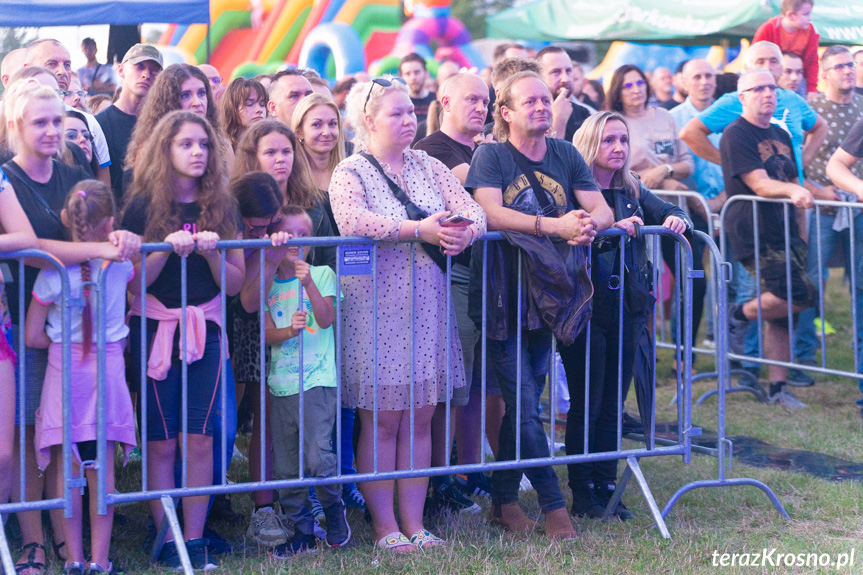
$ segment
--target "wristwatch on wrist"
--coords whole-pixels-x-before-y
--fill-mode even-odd
[[[665,164],[664,166],[667,172],[668,176],[668,178],[673,178],[674,172],[674,171],[673,167],[669,164]]]

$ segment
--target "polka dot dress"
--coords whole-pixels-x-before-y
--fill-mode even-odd
[[[348,407],[385,410],[402,410],[436,404],[451,395],[451,388],[465,385],[462,353],[454,313],[450,313],[447,323],[445,276],[420,246],[416,243],[413,271],[410,264],[410,245],[382,245],[377,247],[377,347],[374,343],[375,302],[372,275],[342,277],[343,292],[343,400]],[[343,161],[334,172],[329,191],[334,215],[341,234],[396,241],[402,221],[407,219],[405,208],[393,195],[381,174],[364,158],[356,154]],[[395,174],[384,164],[384,169],[414,203],[431,215],[447,209],[473,218],[482,234],[486,228],[485,215],[446,167],[423,152],[406,150],[401,174]],[[375,358],[377,363],[377,393],[375,389]],[[448,327],[450,336],[448,357],[447,340]],[[447,366],[450,378],[448,389]]]

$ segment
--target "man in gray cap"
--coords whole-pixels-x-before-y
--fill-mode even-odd
[[[153,84],[157,75],[162,71],[163,63],[161,54],[154,46],[146,44],[137,44],[128,50],[118,68],[118,74],[121,79],[121,92],[116,102],[97,115],[96,119],[104,131],[111,157],[113,161],[110,167],[111,186],[118,200],[122,199],[122,187],[124,162],[128,145],[132,135],[138,113],[144,100]]]

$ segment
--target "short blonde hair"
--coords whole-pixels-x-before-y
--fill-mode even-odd
[[[26,110],[35,100],[42,100],[55,103],[64,117],[65,111],[63,102],[55,90],[41,84],[33,78],[29,78],[12,83],[5,93],[3,101],[2,127],[6,134],[6,144],[10,150],[16,153],[19,151],[20,141],[19,130]],[[12,121],[17,128],[12,131],[6,130],[7,121]]]
[[[361,151],[369,149],[370,133],[365,119],[367,115],[372,117],[379,111],[380,102],[385,95],[395,90],[408,94],[407,86],[403,82],[387,77],[391,82],[390,86],[385,86],[378,84],[373,80],[355,84],[351,89],[346,101],[346,107],[348,120],[355,131],[353,142],[355,146],[355,151]],[[382,89],[375,89],[376,84]]]

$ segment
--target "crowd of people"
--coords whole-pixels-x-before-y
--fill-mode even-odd
[[[0,112],[0,252],[38,247],[65,265],[75,302],[71,325],[63,326],[62,276],[47,261],[26,260],[23,285],[8,284],[0,306],[0,501],[51,498],[62,493],[63,327],[71,333],[72,432],[74,474],[96,455],[96,340],[106,338],[108,451],[128,454],[146,437],[148,490],[221,485],[223,463],[232,459],[243,403],[250,403],[252,433],[248,459],[252,482],[344,475],[344,484],[256,491],[247,536],[279,559],[317,551],[320,538],[335,549],[353,542],[347,507],[367,509],[376,548],[402,554],[445,544],[425,523],[440,513],[478,513],[477,498],[491,498],[491,520],[514,533],[540,529],[518,503],[524,474],[538,496],[544,536],[556,541],[576,538],[571,516],[633,518],[621,500],[610,510],[618,470],[615,459],[568,465],[569,510],[553,466],[351,483],[351,474],[481,463],[485,435],[495,461],[548,457],[549,443],[540,413],[555,340],[570,397],[564,446],[569,455],[614,451],[622,431],[638,431],[637,419],[617,416],[630,386],[637,348],[651,337],[653,265],[675,270],[675,246],[663,240],[661,261],[652,261],[638,228],[658,224],[691,240],[695,269],[703,269],[704,243],[694,236],[732,198],[725,221],[734,273],[734,304],[728,309],[731,352],[757,357],[760,320],[764,320],[764,358],[815,366],[817,302],[833,256],[855,277],[857,366],[863,363],[863,259],[850,257],[863,247],[863,215],[829,206],[805,217],[814,200],[863,202],[863,95],[858,55],[839,45],[812,56],[811,0],[783,0],[783,16],[767,23],[746,54],[743,74],[728,79],[702,58],[648,72],[630,64],[616,69],[604,90],[561,47],[498,46],[493,66],[475,73],[444,61],[433,79],[421,55],[406,55],[395,76],[350,75],[331,86],[312,71],[296,69],[225,82],[213,66],[169,65],[153,45],[135,44],[115,68],[97,62],[95,42],[83,41],[87,65],[73,73],[68,48],[46,38],[5,55],[0,72],[5,91]],[[82,544],[83,503],[77,488],[71,518],[51,510],[54,555],[68,574],[111,573],[112,512],[101,516],[90,499],[90,550]],[[208,517],[225,512],[224,499],[195,495],[182,498],[183,534],[193,568],[210,570],[230,546],[208,527]],[[297,247],[291,238],[359,236],[379,241],[373,274],[337,276],[335,247]],[[769,364],[768,390],[759,388],[760,364],[743,364],[755,389],[771,404],[806,407],[787,387],[815,383],[806,372]],[[15,569],[24,575],[43,574],[48,559],[40,511],[17,513],[23,546]],[[705,280],[693,281],[692,323],[695,334],[707,308],[706,343],[718,332]],[[179,552],[170,532],[157,560],[169,570],[181,567]],[[217,249],[218,241],[266,238],[269,249]],[[486,268],[472,246],[488,231],[500,231],[505,241],[489,243]],[[686,190],[704,198],[678,207],[654,192]],[[97,323],[94,282],[104,273],[106,309]],[[789,198],[794,204],[761,203],[754,219],[753,198]],[[165,511],[158,499],[150,504],[153,527],[161,523]],[[25,366],[25,401],[16,396],[19,362]],[[141,244],[168,243],[172,250],[141,254]],[[594,241],[598,231],[614,226],[626,235]],[[113,457],[108,457],[108,489],[113,492]],[[187,462],[183,479],[176,477],[178,456]],[[95,489],[96,472],[85,465],[87,482]],[[626,269],[623,298],[619,299],[621,265]],[[524,255],[524,286],[515,262]],[[184,412],[183,359],[188,367]],[[230,313],[222,326],[222,298]]]

